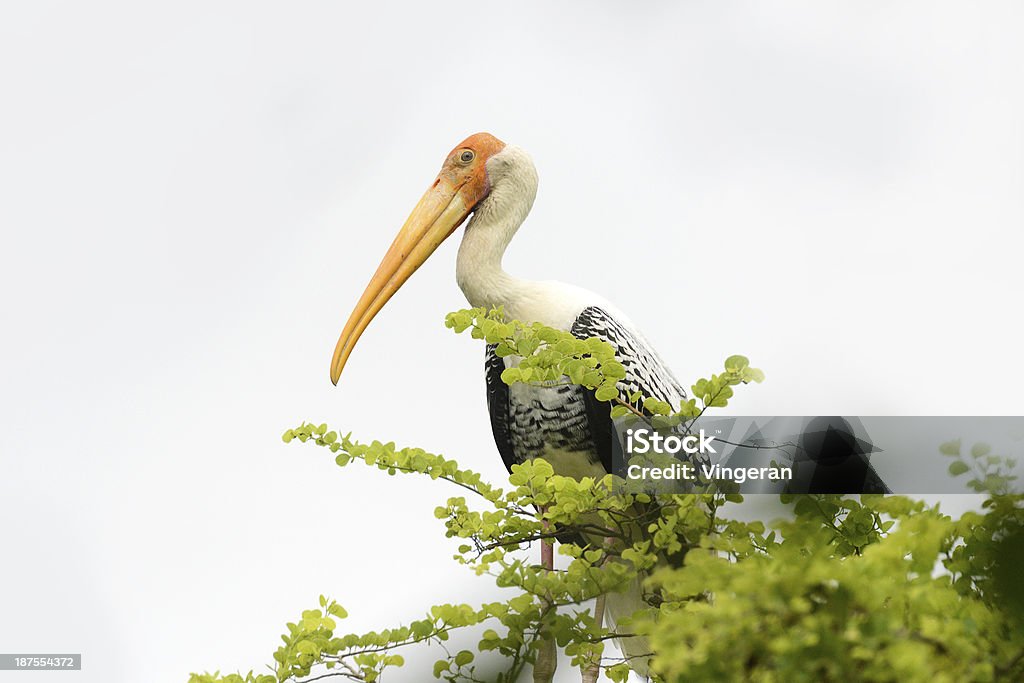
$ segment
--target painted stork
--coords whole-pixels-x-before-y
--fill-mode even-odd
[[[538,175],[530,156],[520,148],[506,144],[486,132],[469,136],[449,153],[438,174],[404,224],[348,319],[334,352],[329,375],[335,385],[357,341],[376,314],[443,241],[470,216],[457,256],[456,275],[458,283],[472,307],[503,307],[507,317],[566,330],[580,338],[596,336],[612,344],[628,373],[619,386],[678,406],[686,392],[641,333],[618,309],[594,293],[561,282],[521,280],[502,269],[502,258],[510,242],[530,212],[538,187]],[[556,473],[577,478],[603,475],[612,469],[612,423],[608,403],[598,402],[590,391],[576,385],[541,386],[503,383],[499,375],[514,359],[497,357],[493,346],[486,348],[485,368],[488,410],[497,448],[507,468],[540,455],[551,463]],[[609,597],[609,610],[618,612]]]

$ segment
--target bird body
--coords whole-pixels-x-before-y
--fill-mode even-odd
[[[502,258],[510,242],[529,213],[537,191],[538,176],[530,156],[520,148],[508,144],[486,162],[492,190],[480,203],[469,221],[458,252],[456,278],[469,303],[475,307],[502,308],[508,318],[532,322],[567,331],[580,338],[597,337],[612,343],[628,372],[622,387],[677,404],[686,396],[678,382],[630,320],[607,300],[583,288],[556,281],[529,281],[512,277],[502,267]],[[556,473],[577,478],[602,476],[611,470],[612,432],[608,405],[597,402],[584,387],[559,383],[505,385],[500,378],[501,371],[518,363],[517,357],[498,358],[489,346],[485,360],[488,406],[496,444],[507,467],[539,456],[550,462]]]
[[[521,148],[506,144],[485,132],[468,138],[450,152],[433,184],[426,191],[392,244],[351,315],[338,341],[331,367],[331,380],[336,383],[357,340],[376,314],[434,250],[470,216],[457,256],[456,280],[472,307],[502,308],[507,318],[538,323],[569,332],[579,338],[597,337],[613,345],[627,376],[618,382],[620,391],[656,398],[678,407],[686,392],[641,333],[623,313],[599,295],[562,282],[522,280],[509,274],[501,267],[504,253],[533,206],[539,180],[531,157]],[[518,357],[498,357],[491,345],[484,356],[488,409],[496,446],[507,468],[540,456],[549,462],[556,474],[577,478],[602,476],[612,471],[613,433],[609,403],[597,401],[592,391],[563,381],[505,385],[500,373],[519,362]],[[629,615],[642,606],[638,585],[623,595],[609,596],[609,612]],[[649,652],[643,640],[631,637],[622,645],[636,653]]]

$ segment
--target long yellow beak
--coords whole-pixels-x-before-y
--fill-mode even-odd
[[[472,192],[463,192],[463,185],[455,185],[442,174],[426,192],[411,213],[381,262],[344,327],[334,351],[330,373],[332,383],[336,385],[355,344],[374,317],[406,281],[466,218],[475,204]],[[463,194],[470,194],[469,201]]]

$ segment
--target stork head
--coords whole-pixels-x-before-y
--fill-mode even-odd
[[[477,133],[465,139],[448,154],[439,173],[413,210],[387,252],[351,314],[337,343],[331,365],[331,380],[336,385],[347,360],[360,336],[375,316],[413,273],[418,269],[446,238],[458,228],[488,194],[491,188],[486,162],[503,149],[506,144],[487,133]]]

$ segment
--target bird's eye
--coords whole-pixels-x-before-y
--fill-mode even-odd
[[[470,150],[465,150],[460,154],[460,158],[461,162],[466,163],[471,162],[474,158],[474,152]]]

